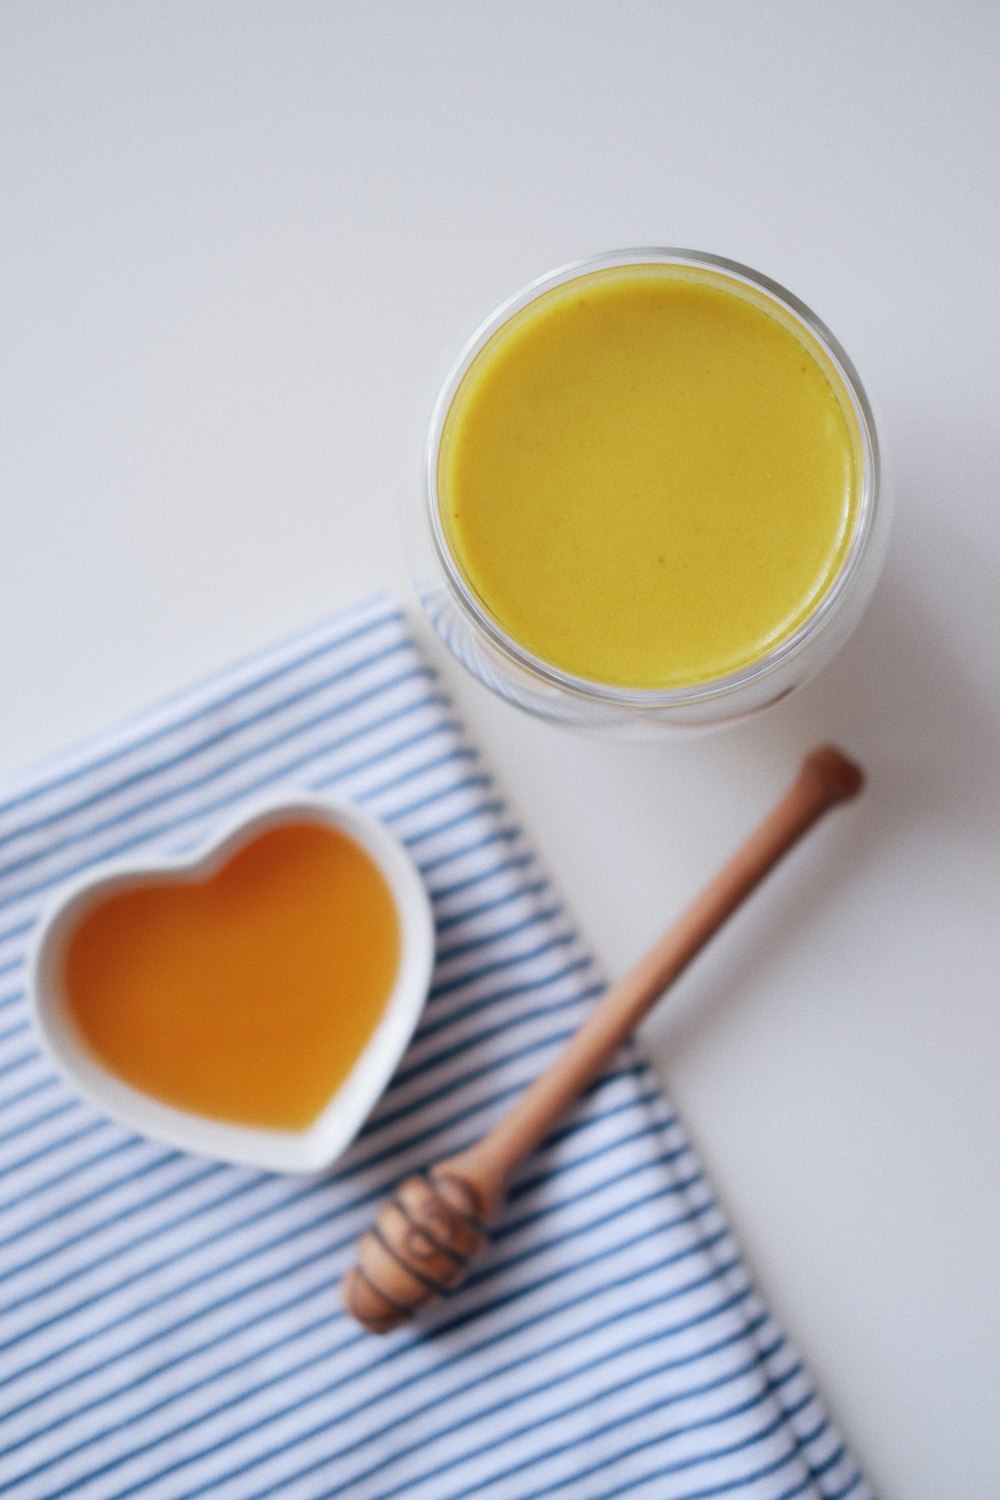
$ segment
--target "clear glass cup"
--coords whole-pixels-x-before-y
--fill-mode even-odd
[[[422,507],[408,507],[407,540],[414,586],[431,623],[452,654],[485,685],[521,708],[549,720],[589,730],[635,738],[654,737],[665,730],[703,728],[731,723],[774,703],[810,679],[835,654],[856,625],[869,598],[884,558],[889,504],[884,459],[869,399],[850,360],[826,326],[800,301],[774,281],[742,265],[707,253],[669,248],[637,248],[595,256],[561,268],[535,280],[496,309],[471,336],[454,361],[434,404],[425,443]],[[799,627],[749,664],[725,676],[671,688],[628,688],[576,677],[528,651],[498,623],[466,580],[447,540],[438,507],[438,457],[445,421],[462,379],[488,341],[517,312],[551,289],[598,270],[642,264],[703,268],[747,289],[788,324],[801,327],[816,341],[839,377],[854,415],[861,450],[861,479],[853,534],[838,573]]]

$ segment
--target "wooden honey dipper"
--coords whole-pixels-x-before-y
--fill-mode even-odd
[[[418,1175],[407,1178],[357,1245],[357,1264],[347,1271],[340,1288],[344,1307],[368,1330],[382,1334],[402,1324],[418,1310],[461,1284],[473,1259],[488,1243],[488,1225],[503,1204],[511,1178],[687,965],[782,857],[829,808],[858,794],[864,781],[861,770],[833,746],[823,746],[807,756],[793,785],[751,836],[668,931],[594,1009],[552,1064],[526,1089],[505,1117],[475,1144]]]

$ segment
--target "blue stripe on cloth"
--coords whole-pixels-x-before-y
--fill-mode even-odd
[[[159,1365],[150,1366],[141,1376],[133,1376],[119,1389],[104,1393],[85,1407],[63,1413],[60,1420],[69,1421],[81,1411],[103,1406],[109,1395],[113,1396],[151,1380],[183,1359],[195,1355],[201,1356],[208,1350],[218,1346],[227,1335],[217,1336]],[[578,1124],[573,1133],[580,1134],[588,1127],[618,1113],[629,1105],[617,1105],[596,1115],[590,1115]],[[98,1373],[98,1367],[91,1367],[62,1382],[58,1389],[61,1393],[78,1381]],[[8,1408],[8,1416],[18,1416],[45,1399],[45,1392],[27,1400],[20,1407]],[[250,1324],[255,1324],[270,1316],[271,1312],[263,1312],[240,1323],[239,1328],[241,1335]],[[520,1221],[507,1221],[498,1232],[498,1237],[505,1237],[519,1226]],[[23,1446],[33,1438],[29,1435],[10,1444],[10,1451]],[[591,1152],[574,1158],[573,1165],[589,1160]],[[553,1143],[566,1137],[572,1132],[565,1130],[552,1137]],[[170,1399],[181,1399],[185,1392],[172,1392]],[[382,1195],[377,1189],[371,1196],[370,1201],[377,1201]],[[105,1363],[117,1363],[119,1350]],[[279,1343],[300,1336],[294,1333],[286,1336]],[[202,1379],[199,1384],[215,1379],[213,1374]],[[303,1295],[312,1296],[316,1294],[315,1288]],[[286,1311],[286,1305],[279,1305],[278,1312]],[[326,1292],[327,1288],[325,1281],[319,1290]],[[654,1094],[648,1094],[647,1100],[652,1098]],[[323,1319],[325,1327],[329,1319]],[[292,1300],[302,1301],[301,1297]]]
[[[402,1458],[418,1452],[429,1437],[451,1436],[473,1421],[487,1419],[519,1401],[540,1395],[561,1382],[562,1376],[556,1375],[509,1395],[429,1434],[420,1427],[423,1419],[439,1414],[442,1403],[438,1395],[414,1408],[407,1414],[408,1425],[417,1427],[420,1436],[405,1446],[393,1445],[378,1462],[367,1471],[367,1477],[385,1469]],[[711,1358],[745,1337],[743,1328],[714,1341],[710,1340],[668,1362],[668,1368],[678,1368]],[[591,1323],[541,1347],[534,1357],[551,1360],[571,1343],[602,1330],[610,1320],[606,1319]],[[396,1422],[376,1431],[371,1437],[361,1437],[341,1450],[338,1456],[341,1461],[353,1453],[385,1441],[400,1432],[400,1424]],[[515,1360],[494,1367],[471,1380],[465,1376],[461,1390],[466,1394],[475,1386],[494,1382],[498,1377],[524,1368],[522,1360]],[[639,1351],[648,1343],[663,1344],[665,1335],[661,1328],[644,1339],[632,1333],[623,1348]],[[685,1332],[727,1310],[733,1299],[729,1299],[681,1326]],[[356,1406],[339,1411],[335,1420],[346,1420],[360,1409]],[[765,1315],[760,1314],[747,1326],[754,1332],[765,1323]],[[622,1351],[617,1348],[596,1358],[590,1369],[600,1360],[609,1360]],[[647,1301],[634,1311],[651,1311],[657,1302]],[[616,1313],[610,1317],[616,1331],[621,1331],[621,1321]],[[311,1470],[296,1473],[297,1481],[307,1477]]]
[[[430,707],[441,697],[424,692],[373,721],[339,734],[334,740],[269,770],[220,793],[213,790],[212,798],[179,816],[175,815],[109,844],[104,843],[85,858],[78,858],[39,879],[21,885],[13,881],[0,885],[0,910],[46,892],[86,870],[98,859],[122,856],[191,824],[235,807],[250,796],[275,785],[336,750],[340,750],[417,711]],[[334,714],[345,714],[401,688],[420,688],[432,677],[428,667],[414,666],[365,690],[339,708],[316,717],[316,726],[328,721]],[[132,821],[129,812],[122,812],[90,831],[99,836]],[[214,772],[201,777],[191,788],[181,787],[180,792],[199,791],[219,779]],[[175,796],[173,790],[152,800],[151,806],[140,811],[156,810]],[[286,729],[279,738],[282,745],[296,739],[295,729]],[[256,757],[256,749],[236,758],[239,767]]]
[[[728,1426],[736,1419],[770,1404],[770,1398],[787,1382],[800,1373],[801,1367],[797,1363],[781,1376],[767,1379],[760,1389],[743,1401],[684,1422],[682,1426],[671,1428],[633,1443],[629,1451],[630,1460],[638,1452],[656,1446],[665,1446],[672,1439],[690,1439],[692,1434],[717,1425]],[[786,1416],[795,1416],[811,1404],[814,1398],[808,1393],[785,1413],[768,1421],[740,1440],[716,1444],[676,1461],[660,1473],[675,1473],[713,1464],[719,1459],[758,1445],[783,1429]],[[576,1481],[584,1481],[597,1473],[618,1464],[619,1460],[606,1455],[586,1468],[582,1468],[572,1478],[539,1490],[521,1491],[522,1500],[539,1500]],[[538,1466],[539,1458],[534,1457],[502,1472],[498,1477],[504,1484],[515,1474]],[[589,1438],[602,1438],[615,1429],[609,1423],[590,1429]],[[636,1415],[661,1412],[666,1403],[659,1397]],[[463,1500],[480,1491],[450,1491],[449,1500]],[[754,1359],[740,1375],[759,1374],[760,1362]],[[542,1460],[557,1455],[563,1450],[556,1444],[542,1454]],[[381,1500],[388,1500],[400,1491],[382,1491]],[[793,1444],[789,1458],[796,1452]]]
[[[330,1173],[323,1181],[313,1184],[314,1189],[322,1189],[329,1183],[346,1181],[367,1167],[379,1165],[388,1160],[407,1160],[400,1154],[408,1148],[421,1145],[458,1125],[464,1125],[470,1116],[480,1115],[484,1104],[480,1102],[459,1110],[369,1158],[352,1162],[346,1167]],[[125,1319],[123,1315],[102,1327],[90,1329],[64,1345],[48,1351],[31,1364],[0,1377],[0,1389],[16,1383],[25,1375],[36,1371],[87,1344],[92,1336],[108,1334]],[[350,1209],[355,1209],[361,1205],[369,1206],[381,1200],[403,1168],[395,1167],[393,1176],[382,1182],[380,1186],[366,1191],[344,1205]],[[485,1101],[487,1107],[506,1103],[521,1090],[521,1083],[515,1082],[500,1090]],[[255,1247],[253,1251],[242,1254],[232,1263],[212,1268],[212,1276],[228,1272],[247,1260],[251,1254],[262,1252],[275,1247],[266,1243]],[[162,1262],[144,1266],[142,1274],[155,1274],[166,1268],[168,1262],[176,1266],[183,1252],[178,1248]],[[174,1294],[188,1294],[209,1278],[204,1272],[187,1283],[171,1288]],[[222,1237],[218,1231],[207,1235],[204,1243],[198,1242],[185,1248],[195,1252],[217,1242]],[[206,1316],[220,1305],[217,1300],[203,1311],[190,1314],[183,1321],[185,1326],[202,1316]],[[234,1301],[249,1291],[258,1292],[265,1283],[258,1283],[234,1292],[226,1301]],[[255,1216],[251,1216],[244,1224],[238,1221],[228,1223],[225,1232],[230,1234],[251,1224]],[[615,1078],[616,1074],[609,1074],[594,1087],[593,1093],[602,1092]],[[280,1206],[284,1209],[299,1196],[288,1189],[283,1196]],[[146,1305],[129,1311],[140,1314],[160,1305],[155,1298]],[[112,1278],[104,1294],[111,1298],[118,1289],[117,1282]],[[115,1152],[142,1144],[135,1140],[129,1140],[114,1148]],[[253,1178],[252,1186],[264,1188],[273,1179]],[[467,1138],[452,1139],[455,1150],[471,1143]],[[73,1307],[72,1312],[88,1310],[94,1305],[94,1299],[90,1299],[86,1304]],[[105,1363],[114,1363],[122,1352],[120,1344]],[[65,1320],[65,1315],[58,1315],[45,1327],[54,1326]],[[234,1196],[240,1195],[244,1190],[238,1182],[232,1190]],[[566,1140],[570,1132],[563,1131],[555,1139]],[[39,1331],[37,1326],[26,1331],[28,1338]],[[160,1332],[174,1333],[176,1329],[169,1325],[165,1331],[161,1326]],[[307,1257],[303,1264],[311,1264],[315,1257]],[[351,1234],[343,1242],[343,1248],[351,1241]],[[324,1254],[330,1252],[330,1244],[326,1243]],[[131,1354],[138,1352],[134,1348],[124,1352]],[[85,1370],[84,1374],[91,1375],[94,1370]],[[161,1238],[158,1229],[153,1237]]]
[[[356,1239],[400,1176],[469,1144],[494,1122],[576,1026],[602,988],[594,966],[411,639],[398,606],[383,598],[217,676],[35,772],[21,776],[0,799],[0,979],[0,1224],[0,1492],[25,1500],[71,1494],[74,1500],[301,1497],[518,1500],[550,1493],[585,1500],[741,1495],[759,1500],[862,1500],[870,1494],[789,1345],[757,1297],[683,1130],[645,1066],[627,1048],[520,1173],[489,1252],[460,1290],[415,1325],[381,1341],[362,1333],[338,1308],[334,1289]],[[296,1181],[190,1159],[104,1121],[56,1079],[29,1032],[19,976],[32,929],[61,882],[105,857],[197,848],[250,796],[278,789],[330,790],[362,802],[387,821],[412,851],[431,891],[440,942],[428,1009],[390,1088],[348,1154],[323,1176]]]
[[[110,786],[105,786],[70,807],[18,827],[17,834],[21,838],[64,823],[68,814],[79,815],[108,800],[120,801],[122,793],[148,780],[159,784],[168,772],[214,748],[232,743],[232,732],[278,718],[307,699],[400,654],[404,647],[398,640],[320,681],[256,712],[236,725],[222,727],[195,745],[189,745],[164,760],[146,766]],[[0,866],[0,881],[22,872],[40,860],[142,815],[185,793],[195,790],[300,735],[302,726],[282,731],[216,766],[174,784],[146,799],[91,822],[60,837],[49,837],[33,851]],[[318,712],[306,727],[324,727],[338,710]],[[399,677],[390,679],[384,686],[398,686]]]
[[[713,1496],[730,1495],[739,1490],[759,1494],[759,1488],[750,1489],[764,1479],[773,1480],[777,1471],[786,1469],[797,1457],[803,1445],[803,1440],[794,1438],[781,1457],[761,1467],[757,1467],[726,1480],[693,1490],[687,1489],[681,1494],[677,1491],[677,1500],[709,1500]],[[784,1489],[777,1500],[791,1500],[795,1497],[804,1495],[810,1489],[816,1490],[813,1476],[806,1476],[789,1489]],[[672,1464],[667,1468],[644,1474],[639,1482],[642,1487],[661,1482],[677,1471]],[[622,1495],[636,1493],[636,1485],[630,1482],[603,1493],[602,1500],[615,1500]],[[824,1418],[810,1429],[806,1440],[812,1443],[829,1431],[829,1420]],[[817,1478],[831,1465],[829,1460],[817,1466],[814,1472]],[[831,1500],[830,1493],[820,1490],[826,1500]],[[733,1446],[728,1452],[740,1451]]]
[[[603,1386],[564,1409],[555,1411],[540,1419],[533,1419],[493,1440],[487,1448],[504,1446],[528,1435],[537,1435],[541,1428],[556,1423],[569,1411],[577,1413],[591,1407],[604,1404],[610,1395],[659,1377],[678,1367],[679,1361],[667,1360],[627,1377],[612,1386]],[[674,1403],[688,1401],[716,1391],[757,1371],[764,1360],[755,1354],[706,1381],[686,1383],[681,1390],[656,1397],[655,1408],[659,1411]],[[451,1458],[407,1481],[407,1486],[425,1484],[431,1479],[437,1481],[446,1472],[453,1472],[459,1459]],[[497,1479],[504,1481],[537,1465],[540,1460],[538,1454],[498,1474]],[[538,1395],[564,1383],[561,1378],[525,1389],[525,1394]],[[589,1365],[588,1374],[598,1369],[603,1362],[620,1357],[621,1351],[600,1356]],[[761,1395],[736,1409],[741,1414],[771,1393],[766,1388]],[[723,1340],[722,1344],[704,1352],[703,1358],[731,1347],[734,1340]],[[347,1485],[324,1491],[324,1498],[344,1494],[354,1481]],[[357,1476],[363,1481],[383,1469],[385,1465],[379,1464]],[[770,1346],[768,1355],[783,1347],[784,1340],[778,1337]],[[455,1423],[434,1436],[448,1437],[455,1429]],[[644,1341],[635,1341],[628,1353],[638,1352]],[[548,1457],[560,1450],[558,1445],[548,1449],[541,1457]],[[694,1424],[686,1423],[681,1431],[687,1436]],[[399,1488],[384,1492],[386,1497],[399,1495]],[[503,1404],[492,1407],[491,1416],[503,1409]],[[599,1426],[593,1430],[596,1437],[604,1434]],[[799,1372],[794,1366],[786,1379]],[[730,1416],[734,1412],[723,1412],[722,1417]]]
[[[474,1412],[432,1433],[419,1425],[422,1418],[440,1410],[442,1403],[440,1395],[407,1413],[407,1423],[418,1422],[419,1438],[403,1448],[397,1444],[375,1465],[364,1473],[366,1479],[420,1450],[433,1437],[450,1436],[473,1421],[478,1422],[562,1384],[564,1377],[560,1374],[528,1386],[519,1380],[517,1391],[485,1408],[479,1405]],[[484,1382],[494,1384],[501,1375],[517,1371],[523,1378],[528,1364],[522,1356],[504,1365],[496,1365],[472,1379],[465,1375],[460,1388],[463,1395]],[[642,1338],[633,1329],[622,1347],[593,1358],[587,1369],[593,1370],[601,1363],[624,1352],[630,1354],[640,1350],[648,1343],[664,1344],[665,1332],[659,1328],[655,1334]],[[710,1342],[669,1362],[669,1367],[679,1367],[708,1357],[745,1338],[741,1329],[714,1344]],[[604,1328],[607,1320],[599,1320],[535,1351],[531,1359],[552,1358],[557,1349],[565,1349],[569,1343]],[[316,1434],[329,1432],[334,1424],[358,1413],[358,1405],[324,1420],[315,1430]],[[372,1446],[372,1440],[367,1435],[339,1450],[337,1456],[340,1463],[352,1453]],[[681,1326],[688,1332],[697,1323],[715,1316],[733,1303],[731,1299]],[[399,1436],[402,1424],[397,1420],[374,1435],[379,1442],[392,1434]],[[296,1479],[303,1479],[317,1465],[295,1474]],[[621,1320],[617,1314],[613,1318],[616,1331],[621,1331]],[[394,1393],[411,1382],[403,1381],[393,1387]],[[752,1326],[755,1330],[764,1319],[760,1318]],[[654,1303],[647,1302],[644,1306],[651,1309]],[[266,1456],[273,1457],[275,1449]]]
[[[194,1428],[220,1414],[221,1408],[209,1408],[208,1410],[200,1409],[196,1415],[171,1433],[171,1437],[187,1436]],[[128,1460],[135,1454],[126,1451],[104,1466],[100,1472],[101,1477]],[[229,1411],[241,1404],[253,1394],[252,1390],[243,1392],[230,1398],[225,1404],[225,1409]],[[309,1401],[317,1401],[329,1393],[329,1387],[324,1387],[318,1392],[310,1393]],[[350,1241],[335,1246],[336,1251],[346,1249]],[[268,1379],[261,1388],[268,1388],[274,1383]],[[299,1368],[308,1368],[313,1361],[306,1361],[305,1365]],[[260,1432],[260,1423],[254,1423],[254,1429]],[[304,1400],[295,1404],[299,1407],[306,1405]],[[185,1459],[185,1463],[191,1462],[190,1453]],[[329,1428],[330,1422],[325,1420],[324,1427]],[[684,1250],[684,1256],[692,1252]],[[685,1221],[691,1216],[683,1216]],[[268,1420],[274,1420],[273,1416]]]
[[[19,1091],[8,1096],[0,1106],[0,1113],[14,1108],[29,1098],[34,1097],[38,1094],[59,1087],[59,1080],[50,1074],[25,1087]]]
[[[246,681],[238,667],[228,669],[216,679],[221,689],[212,692],[212,679],[177,697],[168,723],[147,729],[144,718],[111,734],[111,748],[67,757],[67,767],[60,762],[43,767],[36,780],[0,804],[0,816],[103,769],[131,753],[162,742],[172,733],[181,733],[207,717],[204,703],[197,702],[211,691],[210,708],[213,717],[218,717],[235,703],[280,681],[286,681],[301,669],[390,622],[402,622],[401,610],[379,600],[362,607],[331,628],[318,631],[315,645],[309,638],[291,643],[291,650],[280,648],[249,663],[251,670]],[[148,715],[154,722],[165,708],[171,708],[170,701]],[[62,805],[71,811],[74,805],[67,799]],[[196,706],[188,707],[187,698],[195,700]],[[354,623],[355,614],[362,623]]]

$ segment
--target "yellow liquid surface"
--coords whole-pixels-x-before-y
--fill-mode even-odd
[[[202,1115],[260,1127],[295,1130],[313,1122],[352,1068],[381,1018],[395,981],[400,955],[399,919],[389,886],[369,855],[347,836],[319,823],[300,822],[270,829],[243,847],[212,878],[196,883],[159,880],[106,898],[86,914],[66,945],[64,984],[69,1007],[88,1045],[108,1069],[150,1096]]]
[[[486,612],[522,647],[565,672],[599,683],[638,689],[699,684],[747,666],[796,630],[815,608],[843,565],[858,512],[861,466],[859,435],[842,381],[812,336],[796,328],[764,294],[736,292],[737,283],[719,273],[651,264],[591,272],[553,289],[513,316],[480,351],[460,383],[444,424],[436,474],[443,533],[458,569]]]

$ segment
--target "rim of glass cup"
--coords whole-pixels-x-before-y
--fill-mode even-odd
[[[780,284],[744,264],[707,252],[669,247],[640,247],[597,254],[563,265],[531,281],[497,307],[472,333],[450,368],[434,404],[425,447],[424,486],[425,517],[435,555],[456,605],[501,654],[550,686],[606,705],[634,709],[678,709],[723,698],[762,682],[809,646],[833,622],[859,574],[870,550],[881,486],[881,457],[872,408],[857,371],[834,335],[809,307]],[[482,349],[510,318],[546,292],[592,272],[634,264],[679,265],[719,272],[776,302],[788,318],[802,325],[819,345],[840,378],[857,422],[862,454],[862,482],[856,522],[848,552],[834,580],[801,625],[762,656],[733,672],[697,683],[665,688],[633,688],[606,683],[568,673],[528,650],[500,626],[469,586],[448,546],[440,516],[437,476],[439,447],[447,417],[462,379]]]

